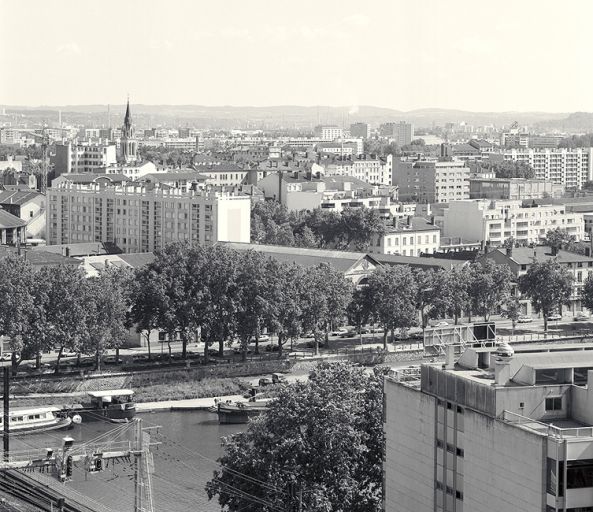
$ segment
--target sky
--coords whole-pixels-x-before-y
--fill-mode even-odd
[[[537,111],[554,112],[593,111],[591,51],[593,44],[593,2],[589,0],[568,0],[561,5],[551,0],[500,0],[490,3],[461,0],[297,0],[153,0],[104,0],[91,2],[76,0],[0,0],[0,105],[37,105],[122,104],[129,93],[132,103],[256,106],[284,105],[377,106],[407,111],[420,108],[445,108],[478,111]]]

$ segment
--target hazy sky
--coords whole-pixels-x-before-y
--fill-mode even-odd
[[[583,110],[593,111],[593,73],[591,64],[593,1],[503,0],[484,2],[457,0],[297,0],[102,0],[93,2],[77,0],[0,0],[0,105],[52,105],[124,102],[128,92],[133,103],[221,105],[374,105],[406,110],[428,107],[453,108],[484,111],[537,110],[554,112]]]

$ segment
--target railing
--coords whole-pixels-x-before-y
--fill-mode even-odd
[[[593,341],[593,331],[589,330],[577,330],[573,331],[568,331],[559,333],[553,332],[544,332],[509,335],[496,335],[496,340],[500,342],[504,341],[508,343],[525,343],[541,341],[547,341],[549,342],[557,340],[570,339],[576,339],[580,338],[580,342],[589,341]]]
[[[541,434],[561,439],[578,437],[583,438],[593,438],[593,427],[582,427],[564,428],[553,425],[552,423],[548,424],[510,411],[504,410],[501,419],[510,424],[518,425]]]

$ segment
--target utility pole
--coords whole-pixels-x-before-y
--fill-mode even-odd
[[[4,461],[7,462],[9,461],[9,396],[9,384],[10,370],[9,366],[5,366],[3,370],[4,370],[3,380],[4,382],[3,393],[3,443]]]

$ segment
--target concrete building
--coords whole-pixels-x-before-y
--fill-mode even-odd
[[[537,244],[543,239],[548,231],[557,228],[564,229],[578,241],[583,240],[584,236],[584,222],[582,214],[567,211],[563,205],[538,205],[531,202],[495,200],[466,200],[451,202],[443,214],[443,235],[449,237],[461,237],[471,240],[483,241],[495,247],[503,244],[506,239],[513,237],[519,244],[526,245],[533,243]]]
[[[440,229],[436,226],[431,224],[423,218],[419,217],[409,217],[403,221],[394,220],[391,226],[387,226],[385,235],[376,235],[372,237],[369,249],[369,253],[393,254],[407,256],[419,256],[423,254],[433,254],[439,250],[440,242]]]
[[[64,144],[56,144],[55,149],[55,154],[51,159],[56,176],[63,174],[76,173],[104,173],[106,168],[114,166],[117,162],[117,157],[116,146],[113,144],[79,144],[68,142]]]
[[[564,185],[554,183],[543,179],[495,178],[486,178],[470,177],[469,183],[470,189],[470,199],[503,199],[518,200],[548,198],[561,198],[565,191]]]
[[[350,133],[351,137],[367,139],[371,137],[371,129],[369,124],[360,122],[356,123],[350,125]]]
[[[498,153],[492,153],[489,157],[492,162],[500,159],[524,162],[530,165],[535,170],[535,179],[541,179],[564,185],[568,189],[580,189],[585,182],[593,180],[593,148],[576,148],[572,149],[562,148],[530,149],[520,148],[504,149]]]
[[[152,185],[146,186],[136,183],[118,186],[100,183],[77,184],[65,181],[48,189],[47,198],[48,209],[47,220],[48,245],[84,242],[101,242],[114,243],[124,252],[152,252],[171,242],[183,240],[188,240],[194,243],[207,244],[223,241],[250,242],[250,196],[213,191],[205,192],[185,192],[180,189],[163,189]]]
[[[394,141],[397,145],[401,147],[405,145],[409,145],[414,137],[414,129],[412,124],[402,121],[393,124],[393,135]]]
[[[397,202],[397,192],[389,187],[374,186],[364,181],[347,176],[337,176],[314,178],[297,173],[280,175],[274,174],[266,177],[258,182],[258,187],[264,194],[266,198],[274,199],[286,206],[289,211],[310,210],[318,208],[335,211],[340,211],[345,208],[360,208],[365,207],[379,210],[381,214],[387,217],[391,212],[392,205]]]
[[[399,186],[399,198],[404,201],[414,201],[428,203],[445,203],[469,198],[469,184],[470,168],[466,167],[464,162],[454,161],[434,161],[428,160],[404,161],[396,159],[393,165],[393,171],[392,184]]]
[[[384,430],[386,434],[384,472],[384,511],[389,512],[581,512],[593,510],[593,347],[590,343],[575,345],[541,345],[537,347],[516,347],[513,357],[498,356],[495,347],[466,348],[457,361],[449,349],[445,364],[424,364],[420,367],[397,370],[385,380]]]
[[[126,164],[120,164],[115,166],[109,167],[105,169],[105,174],[118,174],[126,176],[132,179],[136,179],[144,176],[148,174],[157,172],[157,166],[152,162],[146,161],[144,162],[137,162]]]
[[[324,166],[324,174],[327,176],[349,176],[372,184],[383,185],[387,186],[392,185],[393,163],[393,158],[391,154],[384,157],[378,157],[373,155],[363,154],[358,156],[335,158],[328,160],[320,160],[320,165]]]
[[[336,125],[320,125],[315,128],[315,135],[323,141],[328,141],[330,142],[344,137],[344,130]]]

